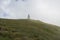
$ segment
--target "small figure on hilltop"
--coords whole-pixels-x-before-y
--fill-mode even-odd
[[[30,15],[28,13],[28,19],[30,19]]]

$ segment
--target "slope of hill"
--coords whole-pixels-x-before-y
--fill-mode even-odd
[[[0,19],[0,40],[60,40],[60,28],[54,25],[48,24],[42,22],[37,20],[33,20],[23,19],[18,20],[6,19]]]

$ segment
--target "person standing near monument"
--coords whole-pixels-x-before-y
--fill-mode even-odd
[[[30,19],[30,15],[28,13],[28,19]]]

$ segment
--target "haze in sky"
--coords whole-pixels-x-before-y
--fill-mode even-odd
[[[59,19],[60,15],[60,0],[0,0],[0,18],[4,18],[13,19],[18,19],[27,18],[27,15],[30,14],[31,19],[34,19],[44,21],[44,22],[53,24],[58,25],[60,26],[60,17]]]

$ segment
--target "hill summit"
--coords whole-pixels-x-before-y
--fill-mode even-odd
[[[13,19],[15,20],[9,19],[0,19],[0,40],[60,40],[60,27],[53,25],[42,22],[38,20],[32,20],[28,19],[30,20],[26,19],[21,19],[17,20]]]

